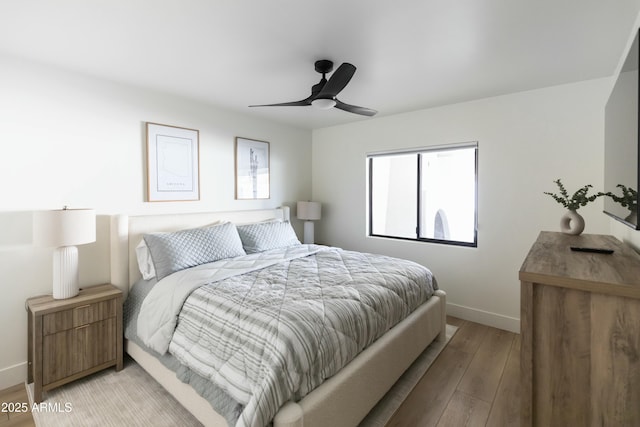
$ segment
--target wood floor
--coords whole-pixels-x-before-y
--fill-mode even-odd
[[[387,425],[387,427],[472,426],[518,426],[520,414],[519,363],[520,339],[519,335],[448,316],[448,323],[459,327],[458,331]],[[0,427],[30,427],[35,425],[31,413],[12,413],[0,412]],[[0,391],[0,402],[10,402],[21,403],[28,402],[26,392],[22,384]]]
[[[520,335],[452,317],[448,317],[447,322],[460,328],[389,422],[386,427],[431,426],[441,427],[446,426],[458,427],[467,426],[520,426],[520,383],[519,379],[520,347]]]
[[[0,420],[0,427],[31,427],[35,426],[29,407],[27,395],[25,388],[22,383],[4,390],[0,391]]]

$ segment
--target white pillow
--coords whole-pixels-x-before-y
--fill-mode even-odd
[[[144,280],[149,280],[155,277],[156,273],[149,249],[143,238],[140,242],[135,249],[137,258],[138,266]]]

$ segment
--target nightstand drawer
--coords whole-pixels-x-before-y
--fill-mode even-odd
[[[86,304],[63,311],[47,314],[43,316],[43,336],[54,334],[63,331],[115,317],[117,312],[118,299],[109,299],[111,300],[101,301],[96,303]]]

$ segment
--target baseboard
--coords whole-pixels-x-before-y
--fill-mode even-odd
[[[21,363],[4,368],[0,369],[0,390],[13,386],[17,384],[24,383],[27,377],[27,361]]]
[[[447,314],[452,316],[482,324],[516,333],[520,333],[520,319],[502,315],[456,304],[447,303]]]

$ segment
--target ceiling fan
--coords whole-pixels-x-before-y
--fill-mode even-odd
[[[333,62],[329,60],[319,60],[315,62],[315,70],[322,75],[322,79],[312,87],[311,95],[303,100],[290,102],[261,105],[250,105],[250,107],[283,106],[307,106],[311,105],[323,109],[329,109],[334,107],[348,112],[368,116],[373,116],[378,112],[372,109],[348,104],[342,102],[335,97],[346,87],[353,76],[356,70],[355,66],[349,63],[342,63],[331,76],[327,81],[326,74],[333,70]]]

